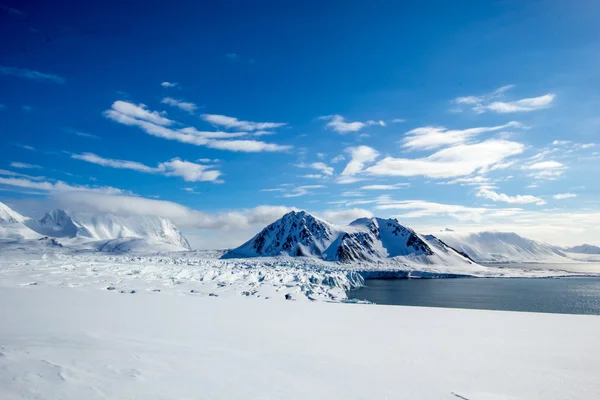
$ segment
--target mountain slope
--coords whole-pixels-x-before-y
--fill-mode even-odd
[[[572,253],[589,254],[596,255],[600,255],[600,247],[595,245],[583,244],[584,245],[575,246],[563,249],[564,251]]]
[[[174,224],[170,220],[161,217],[136,215],[126,217],[109,214],[70,213],[64,210],[57,209],[49,212],[39,221],[27,220],[28,227],[40,233],[47,236],[77,239],[81,241],[95,241],[128,238],[141,238],[156,242],[168,244],[180,249],[186,250],[190,249],[189,243]]]
[[[329,261],[337,261],[346,263],[357,262],[380,262],[386,259],[396,259],[406,262],[421,264],[432,264],[436,263],[448,265],[459,264],[471,264],[472,262],[434,237],[428,238],[419,235],[411,229],[403,226],[395,219],[365,218],[359,219],[347,226],[339,226],[317,218],[303,211],[299,212],[292,211],[268,226],[250,240],[239,247],[224,254],[222,258],[293,256],[307,256]]]
[[[29,219],[18,213],[3,203],[0,202],[0,239],[36,239],[41,237],[40,235],[32,230],[27,226],[25,224]]]
[[[504,232],[488,232],[470,233],[445,232],[437,234],[443,241],[457,250],[465,253],[477,262],[488,263],[521,263],[525,262],[556,263],[572,261],[566,255],[550,246],[530,239],[525,238],[514,233]]]
[[[239,247],[224,254],[224,258],[252,257],[285,255],[294,256],[313,256],[320,257],[339,233],[334,225],[314,217],[303,211],[298,212],[292,211],[268,226],[250,240]]]

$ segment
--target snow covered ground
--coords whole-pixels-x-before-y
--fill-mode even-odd
[[[596,340],[600,327],[600,317],[566,315],[284,301],[270,301],[258,298],[233,297],[223,298],[179,296],[174,293],[141,292],[133,296],[85,288],[66,289],[40,285],[0,289],[0,399],[387,399],[598,399],[600,394],[600,341]]]
[[[166,291],[196,296],[246,296],[282,299],[289,295],[298,300],[312,300],[345,301],[347,290],[363,284],[363,278],[390,277],[442,277],[451,276],[504,277],[540,277],[576,275],[577,271],[550,270],[536,267],[525,269],[461,264],[457,266],[419,263],[409,264],[392,259],[385,262],[361,264],[348,264],[327,262],[310,258],[285,258],[218,259],[222,252],[179,252],[148,255],[102,253],[83,247],[62,247],[51,239],[28,241],[0,241],[0,288],[26,286],[79,287],[128,293],[132,291],[157,293]],[[599,273],[600,269],[582,271],[588,274]]]

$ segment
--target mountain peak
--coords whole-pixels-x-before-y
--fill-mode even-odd
[[[290,211],[279,219],[266,227],[253,238],[238,248],[225,253],[224,258],[270,256],[278,256],[284,254],[292,256],[321,256],[333,239],[335,230],[331,224],[315,217],[305,211]]]
[[[396,257],[408,257],[406,261],[432,263],[434,259],[439,262],[472,263],[468,259],[441,243],[435,242],[430,243],[411,229],[403,226],[396,219],[370,218],[360,218],[345,227],[332,224],[315,217],[304,211],[292,211],[266,227],[250,240],[239,247],[224,254],[222,258],[271,257],[283,255],[292,256],[308,256],[328,261],[351,262],[379,262],[384,259]]]
[[[21,223],[26,222],[27,218],[17,212],[13,210],[4,203],[0,202],[0,221],[13,223],[16,222]]]

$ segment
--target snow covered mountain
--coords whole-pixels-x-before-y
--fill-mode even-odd
[[[144,238],[148,244],[159,243],[171,245],[171,249],[190,250],[190,245],[178,229],[170,220],[161,217],[136,215],[126,217],[109,214],[70,213],[64,210],[57,209],[47,213],[43,218],[38,221],[30,220],[24,221],[30,228],[43,235],[61,238],[73,238],[79,241],[108,241],[116,239],[133,238]]]
[[[398,223],[396,219],[361,218],[346,226],[335,225],[315,217],[303,211],[298,212],[292,211],[265,228],[253,238],[239,247],[224,254],[222,258],[292,256],[303,256],[319,258],[326,261],[353,262],[378,262],[389,258],[400,259],[407,262],[423,264],[471,264],[471,261],[433,236],[428,237],[422,236]]]
[[[548,263],[555,263],[568,262],[572,261],[563,253],[552,246],[534,241],[523,237],[515,233],[503,232],[486,232],[472,233],[445,232],[437,234],[443,241],[457,250],[465,253],[477,262],[488,263],[527,263],[531,262]]]
[[[600,247],[595,245],[583,244],[584,245],[575,246],[563,249],[564,251],[572,253],[588,254],[595,255],[600,255]]]
[[[0,202],[0,239],[37,239],[41,237],[39,234],[29,228],[26,223],[29,219],[18,213],[3,203]]]

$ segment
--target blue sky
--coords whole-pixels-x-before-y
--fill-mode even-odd
[[[600,158],[599,29],[600,8],[595,1],[562,1],[362,2],[217,2],[175,2],[149,6],[106,2],[62,2],[60,8],[47,2],[2,1],[0,8],[0,129],[1,133],[0,200],[27,214],[36,216],[51,206],[124,213],[152,212],[172,218],[200,248],[234,245],[290,208],[306,209],[340,224],[365,215],[394,216],[407,225],[429,233],[447,227],[460,230],[507,229],[557,244],[588,242],[600,244],[597,173]]]

